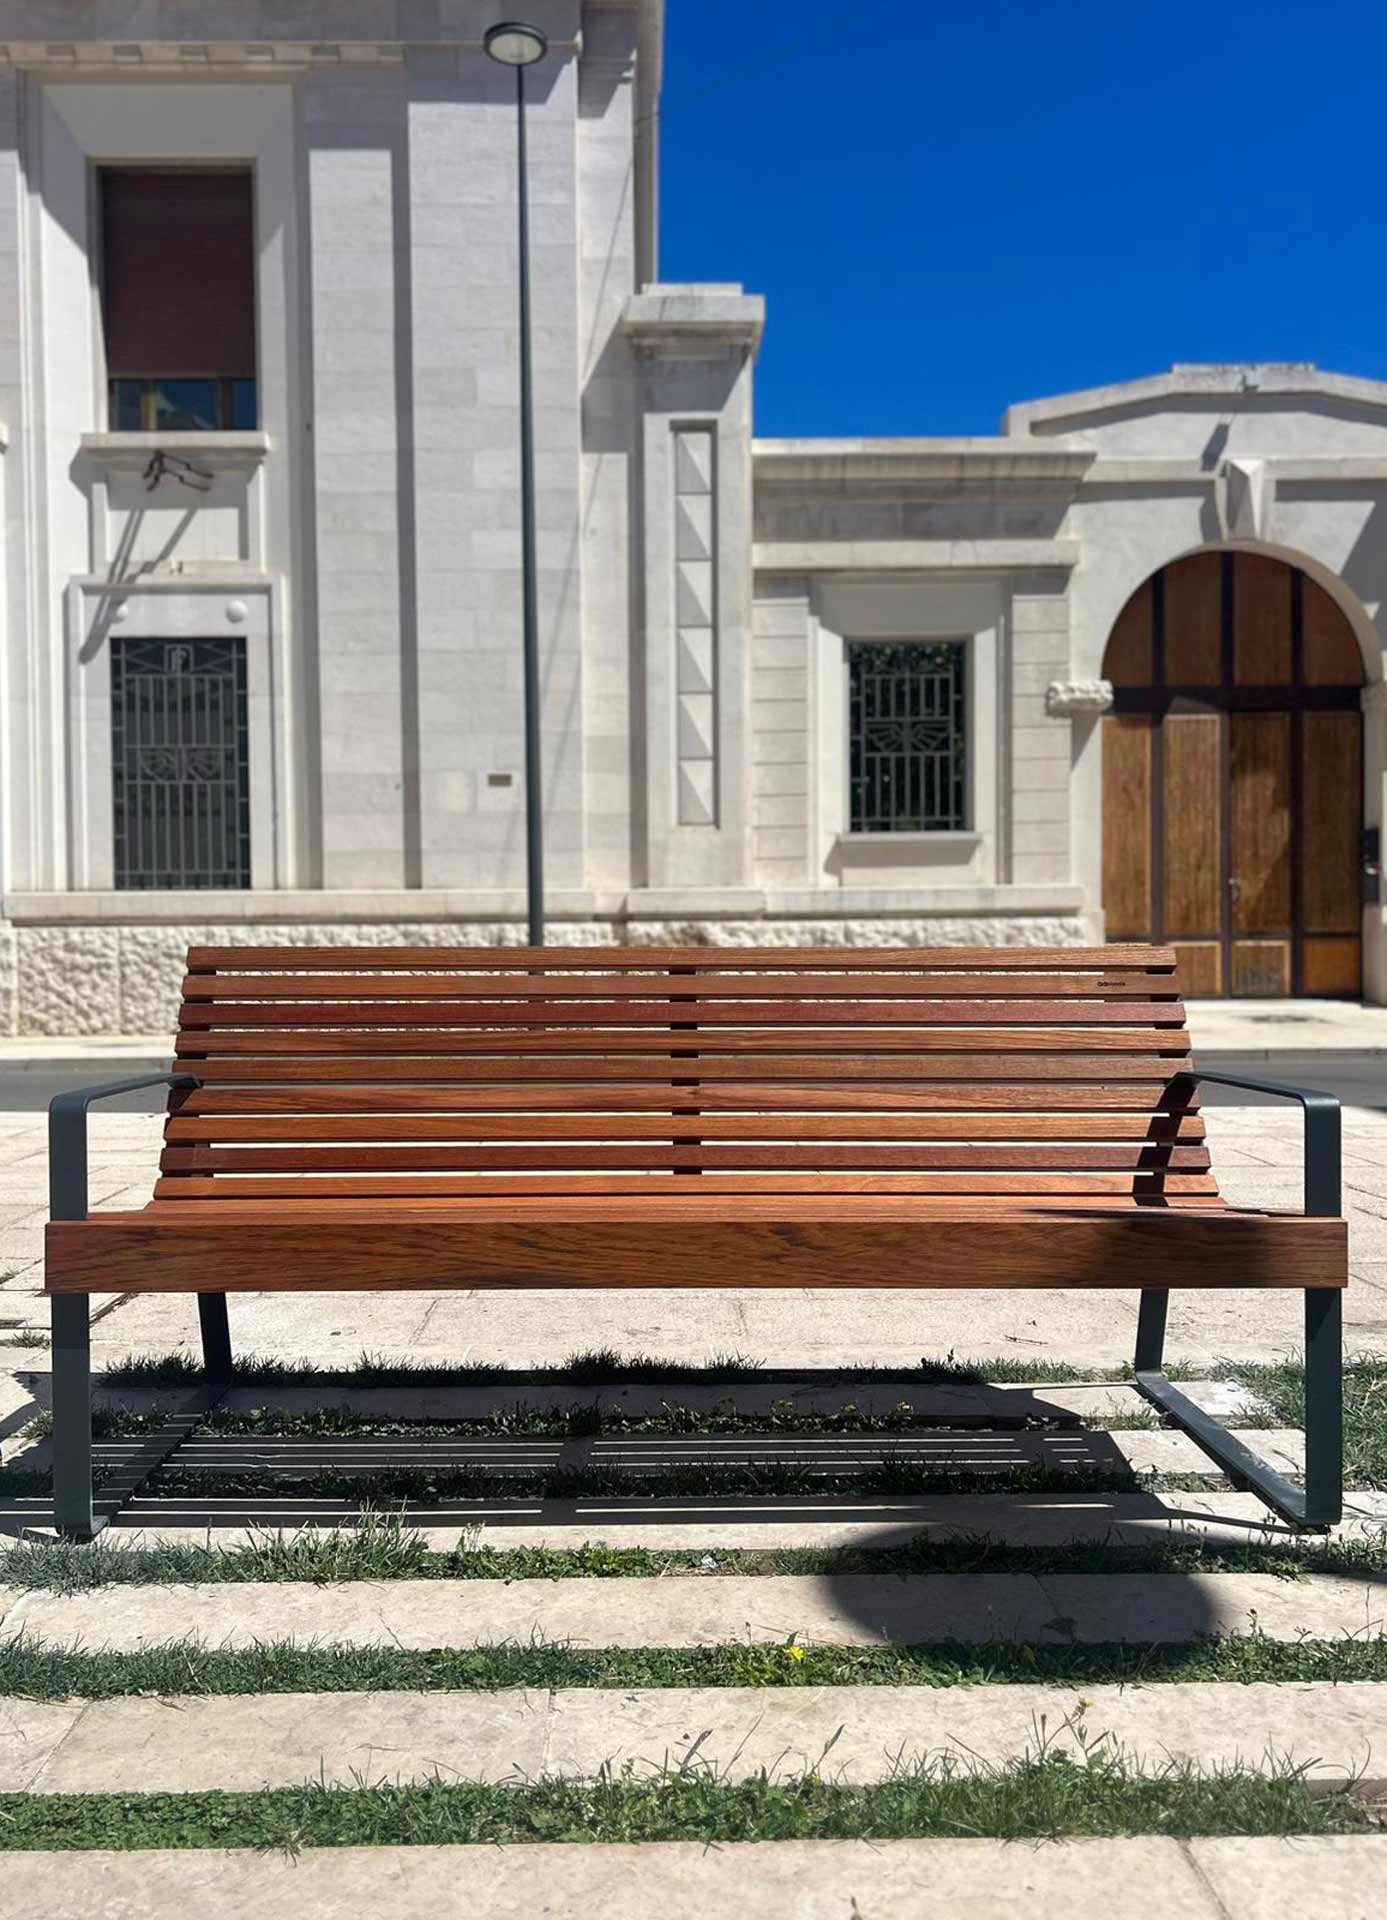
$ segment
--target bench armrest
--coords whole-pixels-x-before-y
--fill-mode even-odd
[[[64,1092],[54,1096],[49,1105],[49,1151],[50,1219],[57,1220],[85,1220],[88,1208],[87,1108],[97,1100],[161,1085],[184,1091],[194,1090],[200,1083],[194,1075],[169,1071]]]
[[[1220,1084],[1299,1101],[1305,1115],[1305,1187],[1304,1210],[1306,1215],[1338,1217],[1341,1213],[1341,1109],[1338,1097],[1319,1091],[1234,1073],[1184,1068],[1172,1077],[1172,1086],[1177,1081]]]

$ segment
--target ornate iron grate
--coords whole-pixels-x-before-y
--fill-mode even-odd
[[[111,669],[115,885],[122,889],[245,888],[250,886],[249,771],[245,641],[241,638],[168,641],[119,637],[112,642]]]
[[[966,827],[966,782],[965,643],[961,641],[893,643],[861,642],[849,646],[850,827],[853,832],[895,832],[957,830]]]

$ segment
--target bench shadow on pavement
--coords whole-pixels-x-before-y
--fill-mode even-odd
[[[577,1547],[594,1538],[636,1546],[650,1527],[708,1528],[708,1554],[737,1541],[728,1529],[756,1528],[755,1550],[805,1544],[876,1549],[975,1532],[1007,1547],[1178,1545],[1200,1535],[1214,1519],[1192,1496],[1133,1489],[1113,1493],[1111,1477],[1129,1475],[1128,1461],[1110,1432],[1078,1426],[1073,1411],[1031,1388],[990,1388],[987,1412],[963,1389],[929,1392],[951,1423],[873,1434],[644,1435],[386,1438],[352,1435],[288,1439],[272,1436],[197,1436],[187,1388],[158,1396],[170,1417],[165,1431],[145,1439],[98,1442],[98,1469],[129,1485],[144,1463],[175,1438],[179,1467],[263,1480],[264,1492],[182,1496],[153,1488],[128,1497],[110,1524],[120,1538],[175,1530],[197,1545],[214,1529],[274,1534],[304,1528],[351,1528],[367,1502],[306,1497],[292,1482],[311,1474],[483,1471],[491,1483],[490,1497],[402,1503],[385,1497],[372,1505],[422,1529],[485,1527],[489,1545],[505,1548],[507,1532],[543,1528],[549,1545]],[[987,1545],[979,1539],[977,1580],[925,1586],[857,1571],[824,1575],[825,1596],[843,1622],[889,1642],[1023,1640],[1060,1645],[1084,1631],[1039,1583],[1004,1577],[993,1583]],[[686,1470],[701,1475],[773,1462],[793,1464],[812,1484],[791,1496],[497,1497],[496,1482],[521,1471],[607,1469],[639,1478]],[[1118,1608],[1102,1638],[1146,1641],[1195,1638],[1217,1629],[1202,1583],[1178,1577],[1164,1590],[1158,1617],[1148,1609],[1126,1622]],[[449,1393],[476,1418],[528,1396],[532,1404],[619,1404],[618,1395],[515,1378]],[[900,1491],[857,1498],[813,1490],[812,1477],[884,1464],[908,1484]],[[1222,1538],[1291,1546],[1299,1536],[1267,1511],[1217,1518]],[[0,1535],[51,1528],[51,1504],[44,1496],[0,1497]],[[987,1509],[963,1527],[956,1492],[913,1493],[907,1481],[916,1472],[934,1479],[953,1474]],[[803,1406],[818,1392],[862,1401],[863,1383],[828,1386],[808,1375],[786,1384],[785,1397]],[[17,1376],[33,1395],[32,1405],[5,1423],[13,1434],[47,1399],[48,1374],[37,1369]],[[990,1490],[988,1482],[1030,1471],[1051,1476],[1048,1491]],[[154,1394],[119,1395],[127,1404],[154,1405]],[[416,1398],[408,1386],[390,1391],[396,1404]],[[335,1390],[325,1384],[315,1397],[329,1408]],[[256,1398],[272,1407],[277,1390],[267,1387]],[[1073,1482],[1055,1491],[1055,1474]]]
[[[1256,1504],[1243,1514],[1209,1513],[1200,1495],[1144,1489],[1111,1432],[1079,1426],[1073,1408],[1039,1388],[915,1386],[942,1418],[900,1431],[845,1434],[788,1430],[753,1434],[511,1436],[494,1430],[422,1437],[198,1435],[199,1388],[107,1393],[106,1403],[167,1410],[160,1433],[96,1443],[98,1471],[131,1490],[111,1519],[108,1539],[178,1535],[193,1547],[218,1534],[273,1536],[302,1529],[351,1529],[368,1508],[423,1530],[481,1528],[492,1547],[532,1544],[537,1529],[550,1547],[646,1545],[650,1528],[679,1528],[679,1544],[711,1556],[738,1546],[768,1553],[780,1546],[854,1549],[852,1569],[822,1575],[822,1595],[850,1640],[901,1644],[1015,1642],[1062,1645],[1077,1639],[1149,1644],[1189,1640],[1224,1631],[1205,1581],[1176,1572],[1155,1591],[1136,1592],[1121,1571],[1096,1568],[1079,1590],[1068,1576],[1011,1562],[997,1548],[1180,1547],[1217,1528],[1220,1541],[1291,1549],[1305,1537]],[[663,1493],[646,1497],[504,1495],[509,1474],[612,1468],[635,1480],[683,1469],[715,1484],[719,1467],[766,1464],[768,1454],[810,1477],[796,1493]],[[516,1374],[464,1388],[387,1387],[391,1417],[438,1418],[442,1396],[459,1422],[517,1405],[618,1408],[622,1392]],[[419,1500],[315,1498],[293,1483],[318,1473],[361,1475],[485,1472],[487,1496]],[[930,1539],[977,1539],[976,1567],[951,1555],[949,1566],[969,1578],[923,1582],[872,1573],[871,1553]],[[733,1404],[769,1390],[807,1411],[819,1394],[840,1406],[869,1399],[868,1382],[806,1374],[700,1391]],[[138,1489],[145,1467],[175,1440],[177,1466],[228,1479],[228,1495]],[[0,1535],[49,1534],[53,1509],[45,1494],[0,1496]],[[857,1497],[813,1488],[814,1477],[890,1463],[893,1488]],[[342,1387],[306,1382],[288,1389],[254,1388],[254,1404],[273,1408],[279,1393],[326,1408],[362,1397]],[[15,1374],[32,1399],[5,1427],[16,1433],[48,1399],[49,1374],[38,1368]],[[692,1395],[683,1384],[633,1385],[679,1405]],[[875,1382],[883,1406],[894,1406],[914,1382]],[[1044,1490],[1015,1486],[1029,1472],[1046,1476]],[[909,1482],[917,1474],[939,1490],[915,1491]]]

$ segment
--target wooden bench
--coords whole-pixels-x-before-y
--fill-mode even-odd
[[[1341,1302],[1348,1252],[1339,1199],[1339,1114],[1330,1097],[1280,1087],[1306,1109],[1305,1213],[1235,1210],[1219,1196],[1207,1149],[1197,1081],[1238,1077],[1194,1073],[1172,952],[1115,946],[1088,950],[192,948],[189,957],[159,1180],[143,1211],[86,1213],[86,1106],[111,1088],[58,1096],[51,1114],[52,1207],[45,1286],[52,1297],[57,1523],[77,1537],[93,1533],[88,1296],[100,1293],[197,1293],[209,1382],[224,1385],[232,1367],[225,1296],[240,1290],[695,1287],[1140,1288],[1135,1368],[1140,1388],[1232,1475],[1300,1525],[1330,1524],[1341,1512]],[[1302,1288],[1306,1302],[1307,1472],[1304,1492],[1258,1460],[1168,1383],[1160,1368],[1168,1291],[1173,1288]]]

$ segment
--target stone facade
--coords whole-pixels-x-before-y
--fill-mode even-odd
[[[0,0],[0,468],[5,532],[0,620],[0,1031],[45,1034],[162,1029],[188,940],[517,943],[525,919],[513,84],[480,44],[497,10],[476,0],[399,4]],[[734,285],[663,286],[655,246],[662,0],[532,0],[551,47],[529,90],[539,562],[548,907],[554,940],[1065,944],[1102,937],[1101,730],[1106,642],[1125,600],[1155,569],[1204,546],[1280,555],[1322,583],[1348,615],[1364,653],[1364,822],[1381,824],[1387,747],[1380,620],[1387,601],[1387,386],[1296,367],[1202,367],[1013,408],[994,439],[758,441],[752,390],[763,303]],[[255,165],[259,426],[224,434],[112,433],[106,414],[94,170],[119,162]],[[246,655],[250,885],[235,892],[118,890],[113,852],[112,647],[129,635],[170,643],[235,635]],[[967,755],[957,823],[946,830],[854,831],[849,805],[848,660],[866,642],[962,643],[967,661]],[[1364,909],[1365,989],[1387,997],[1387,926],[1377,906]]]

